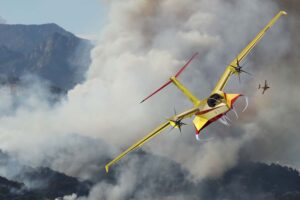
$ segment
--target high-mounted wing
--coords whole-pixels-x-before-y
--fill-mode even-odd
[[[223,90],[223,89],[228,81],[229,77],[234,73],[235,73],[235,68],[238,67],[238,63],[241,63],[250,52],[263,37],[266,33],[275,23],[282,15],[286,15],[287,13],[284,11],[280,11],[266,26],[247,46],[246,47],[227,67],[213,91],[212,93],[215,93],[219,91]]]
[[[164,123],[159,126],[154,130],[137,142],[131,146],[126,150],[120,154],[114,159],[107,164],[106,164],[105,168],[106,172],[108,172],[110,167],[116,163],[130,152],[140,147],[146,142],[156,136],[163,131],[168,127],[171,125],[171,120]],[[173,116],[172,119],[177,120],[181,120],[185,118],[191,117],[194,113],[198,111],[198,108],[195,107],[180,114]]]

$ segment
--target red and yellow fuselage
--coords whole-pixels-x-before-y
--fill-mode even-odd
[[[203,103],[199,105],[199,111],[195,113],[195,118],[193,119],[193,123],[195,127],[196,131],[197,136],[198,135],[200,131],[211,123],[217,120],[223,116],[233,108],[233,105],[236,100],[241,96],[243,95],[239,94],[229,94],[222,92],[218,93],[216,93],[212,95],[208,98],[204,100],[203,99]]]
[[[190,116],[185,113],[183,118],[190,117],[193,115],[196,117],[193,119],[193,123],[196,130],[196,137],[200,132],[200,131],[211,123],[217,120],[223,116],[232,109],[235,101],[242,95],[240,94],[229,94],[222,91],[217,91],[212,94],[206,99],[200,100],[196,97],[175,77],[171,77],[170,80],[178,89],[182,91],[185,96],[194,104],[195,108],[188,111],[192,114]],[[176,121],[176,119],[171,119],[170,124],[176,128],[176,124],[172,121]]]

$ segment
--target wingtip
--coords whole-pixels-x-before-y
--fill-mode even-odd
[[[141,101],[140,104],[144,102],[145,100],[145,99]]]
[[[107,165],[106,164],[105,169],[106,173],[110,172],[109,171],[109,166]]]
[[[280,11],[283,15],[287,15],[287,12],[283,10],[281,11]]]

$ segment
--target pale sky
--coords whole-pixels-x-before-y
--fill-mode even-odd
[[[75,34],[80,35],[95,35],[99,33],[104,23],[106,18],[107,8],[101,0],[0,0],[0,16],[6,20],[8,24],[32,24],[55,23],[59,25],[65,29]]]

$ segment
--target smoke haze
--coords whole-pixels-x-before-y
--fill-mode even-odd
[[[203,130],[203,138],[215,137],[213,141],[198,143],[194,138],[194,131],[192,127],[185,127],[182,134],[174,130],[170,132],[166,131],[143,147],[145,151],[164,158],[169,162],[178,162],[183,169],[175,169],[152,162],[152,156],[131,155],[116,168],[116,183],[99,182],[92,190],[88,199],[126,199],[143,184],[138,180],[147,178],[154,180],[161,175],[171,176],[178,171],[183,170],[184,175],[182,180],[174,178],[174,182],[183,181],[192,182],[207,177],[217,177],[241,160],[278,161],[300,167],[297,123],[299,110],[298,101],[299,72],[298,61],[299,38],[297,40],[297,11],[287,5],[280,6],[273,0],[258,1],[188,0],[189,1],[169,0],[138,1],[134,0],[122,1],[112,0],[107,2],[110,8],[109,19],[91,56],[92,63],[86,75],[86,81],[67,93],[67,97],[53,106],[44,101],[38,94],[45,95],[42,89],[37,91],[34,87],[27,90],[22,95],[23,102],[13,114],[1,111],[0,126],[0,148],[16,157],[23,163],[30,166],[47,166],[70,175],[86,179],[91,178],[108,159],[112,158],[173,114],[174,106],[179,113],[192,105],[172,86],[143,104],[139,104],[140,100],[162,84],[182,66],[194,52],[199,52],[199,56],[179,78],[199,98],[207,97],[227,65],[282,7],[287,6],[289,15],[280,20],[271,30],[248,58],[247,70],[256,75],[249,77],[242,75],[242,84],[233,76],[226,89],[227,92],[247,94],[250,98],[250,108],[229,128],[217,123]],[[132,199],[155,199],[151,196],[155,188],[137,192]],[[2,98],[0,108],[5,110],[13,97],[1,87]],[[258,83],[262,83],[267,78],[271,87],[263,97],[257,89]],[[172,196],[156,196],[157,199],[193,199],[187,194],[175,194]],[[74,195],[64,199],[76,199]],[[150,169],[161,169],[156,172]]]

